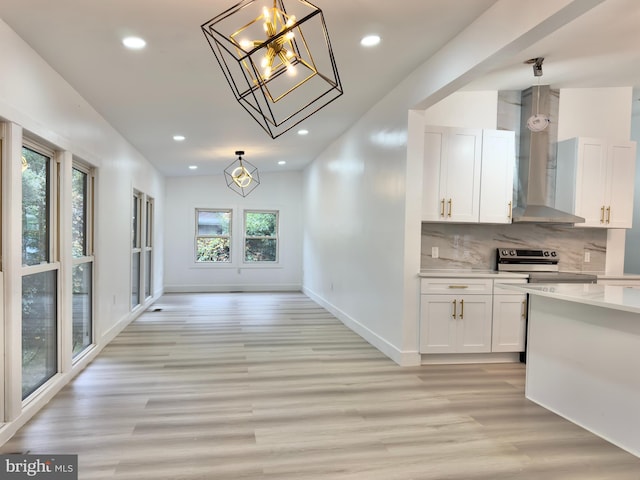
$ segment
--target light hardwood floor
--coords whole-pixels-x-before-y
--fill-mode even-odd
[[[510,479],[542,480],[640,479],[640,460],[523,398],[524,370],[522,364],[399,367],[301,293],[241,293],[237,294],[166,294],[102,351],[101,355],[10,441],[0,448],[3,453],[14,452],[79,454],[79,479],[211,480],[296,479],[402,480],[417,479],[503,480]]]

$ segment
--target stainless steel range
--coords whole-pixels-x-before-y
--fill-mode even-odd
[[[556,250],[540,248],[529,248],[525,249],[509,247],[501,247],[497,249],[497,271],[504,271],[526,273],[529,275],[529,283],[597,283],[597,276],[593,274],[559,271],[559,265],[560,257]]]

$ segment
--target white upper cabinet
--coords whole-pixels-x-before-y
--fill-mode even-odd
[[[515,158],[515,135],[514,131],[498,130],[484,130],[482,142],[481,184],[480,191],[480,210],[479,223],[511,223]]]
[[[430,126],[425,129],[423,183],[423,221],[465,223],[510,223],[511,205],[513,182],[513,168],[515,161],[514,132]]]
[[[632,228],[636,151],[636,143],[629,141],[614,142],[601,139],[579,137],[566,140],[558,143],[556,194],[556,208],[567,210],[585,218],[586,222],[575,226],[610,228]]]

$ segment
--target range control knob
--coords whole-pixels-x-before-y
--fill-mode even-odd
[[[550,252],[549,251],[545,251],[544,250],[543,255],[546,257],[550,256]]]
[[[509,253],[509,255],[514,256],[516,255],[516,251],[514,250],[510,250]]]
[[[557,255],[556,251],[551,251],[551,255],[552,257],[556,257]]]

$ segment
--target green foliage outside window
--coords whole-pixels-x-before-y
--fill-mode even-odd
[[[245,262],[273,262],[277,261],[277,225],[278,219],[277,212],[253,212],[247,211],[245,214]]]

